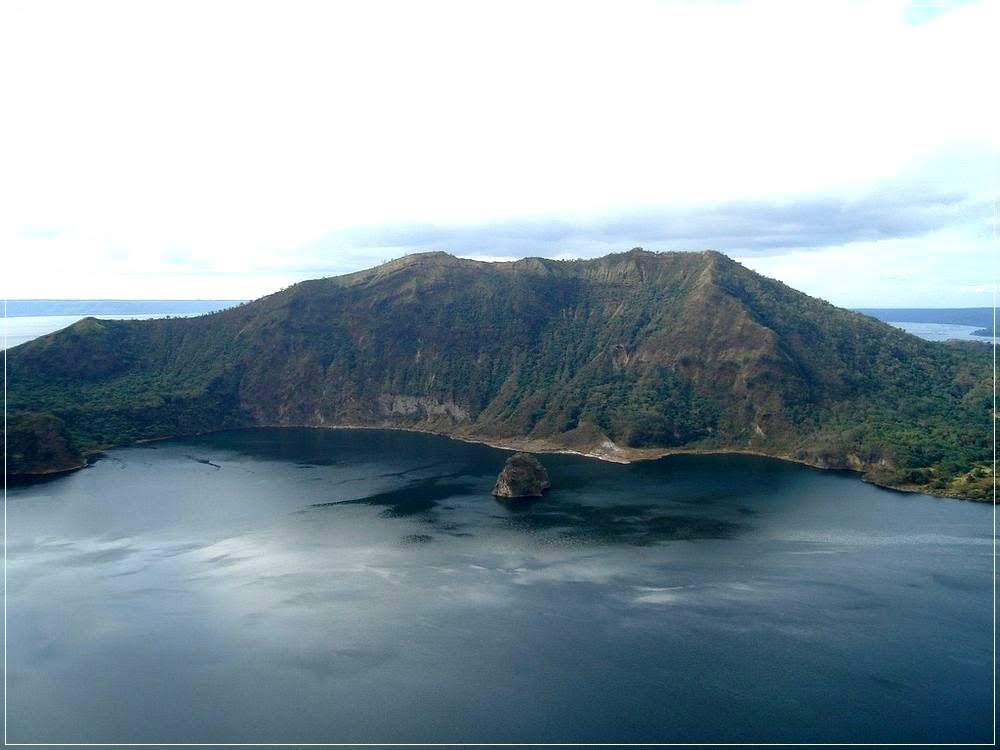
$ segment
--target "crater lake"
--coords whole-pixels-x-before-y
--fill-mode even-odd
[[[540,455],[553,487],[541,500],[497,502],[489,492],[509,452],[418,433],[359,430],[254,429],[112,449],[87,470],[9,488],[7,500],[7,740],[18,743],[173,742],[525,742],[988,742],[992,740],[993,509],[982,504],[884,490],[846,473],[824,472],[777,460],[741,455],[678,456],[621,466],[573,455]]]

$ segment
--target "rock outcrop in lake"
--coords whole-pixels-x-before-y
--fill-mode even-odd
[[[525,453],[517,453],[508,458],[498,477],[492,492],[495,497],[508,498],[539,497],[551,486],[547,471],[535,456]]]

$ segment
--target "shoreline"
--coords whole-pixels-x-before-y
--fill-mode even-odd
[[[382,425],[342,424],[308,425],[284,424],[255,424],[238,427],[184,434],[140,439],[127,444],[107,446],[83,453],[84,462],[77,467],[24,474],[13,474],[9,476],[24,479],[50,477],[86,468],[104,451],[136,445],[234,431],[258,429],[368,430],[372,431],[381,430],[417,433],[486,446],[505,451],[572,455],[625,465],[645,461],[651,461],[675,455],[748,455],[783,461],[825,472],[850,472],[860,481],[885,489],[908,494],[923,494],[931,497],[981,503],[989,503],[989,499],[982,500],[938,493],[918,486],[896,486],[873,481],[865,476],[862,471],[846,467],[833,467],[783,454],[743,448],[621,448],[611,443],[615,451],[587,451],[570,448],[541,439],[494,439],[453,434],[424,428]]]

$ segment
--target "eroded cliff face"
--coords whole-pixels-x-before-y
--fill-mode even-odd
[[[887,484],[950,492],[955,480],[989,462],[989,350],[924,342],[870,318],[839,309],[749,271],[719,253],[654,253],[635,251],[588,261],[528,260],[490,265],[437,253],[415,255],[348,276],[305,282],[246,305],[198,318],[145,321],[87,321],[9,351],[10,410],[46,412],[62,420],[73,443],[84,451],[141,439],[253,425],[390,427],[417,429],[533,450],[569,449],[613,460],[632,460],[676,450],[746,450],[867,472]]]

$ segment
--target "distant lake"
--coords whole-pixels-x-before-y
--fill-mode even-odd
[[[967,307],[965,308],[857,308],[856,311],[887,322],[898,321],[905,321],[913,323],[952,324],[977,328],[993,327],[993,309],[989,307]]]
[[[989,343],[992,337],[972,335],[974,331],[985,328],[992,329],[993,323],[993,308],[980,307],[976,308],[873,308],[857,309],[856,311],[876,318],[912,334],[931,341],[960,340]]]
[[[8,505],[8,737],[10,742],[991,742],[992,733],[992,507],[883,490],[845,473],[821,472],[785,462],[747,456],[682,456],[623,466],[562,454],[543,456],[555,488],[540,502],[499,503],[488,492],[507,454],[487,447],[403,432],[257,429],[113,450],[88,470],[10,490]]]
[[[889,322],[889,324],[924,339],[932,341],[959,340],[989,343],[992,337],[974,335],[973,332],[982,328],[982,326],[975,326],[941,323],[903,322]]]

